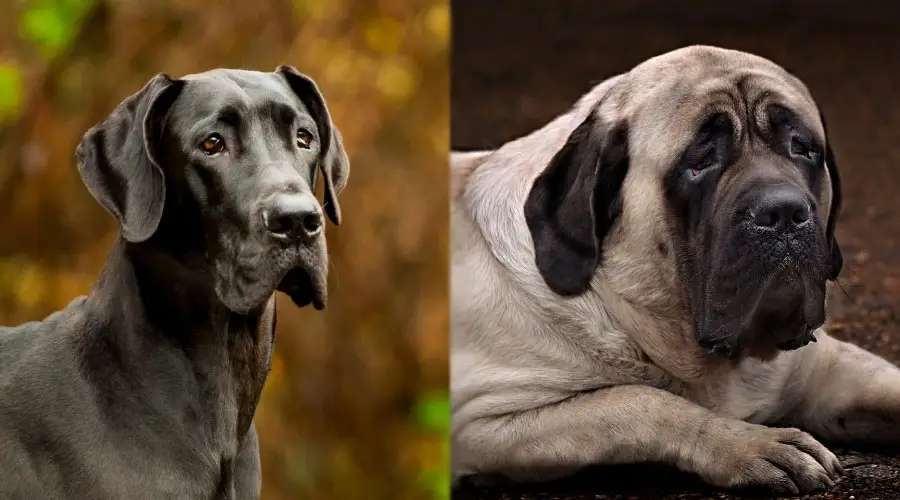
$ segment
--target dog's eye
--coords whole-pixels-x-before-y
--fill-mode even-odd
[[[703,174],[708,168],[712,166],[712,162],[703,162],[703,163],[695,165],[689,168],[688,172],[691,178],[696,178]]]
[[[307,131],[303,129],[299,129],[297,133],[297,137],[296,138],[298,147],[305,149],[309,149],[312,141],[312,135]]]
[[[792,155],[801,157],[809,161],[816,161],[818,158],[818,153],[808,146],[797,137],[793,137],[791,141],[790,152]]]
[[[212,134],[202,141],[199,148],[206,154],[212,156],[221,153],[225,147],[225,141],[219,134]]]
[[[707,170],[715,166],[716,164],[716,152],[714,148],[709,148],[698,153],[699,158],[691,163],[687,170],[688,175],[691,179],[695,179],[702,175]]]

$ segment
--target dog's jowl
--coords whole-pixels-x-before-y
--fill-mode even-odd
[[[255,499],[260,495],[260,461],[253,416],[269,370],[274,340],[276,289],[288,294],[297,306],[325,307],[328,261],[324,233],[326,218],[338,224],[342,215],[336,198],[348,179],[348,160],[321,93],[313,81],[287,65],[271,73],[221,69],[179,78],[158,74],[85,135],[76,152],[78,170],[91,194],[118,222],[122,231],[91,293],[41,321],[0,330],[0,499]],[[313,195],[318,178],[326,187],[323,207]]]
[[[452,153],[452,464],[454,478],[503,476],[513,480],[539,480],[569,475],[588,465],[651,462],[673,465],[721,488],[764,487],[783,494],[802,494],[830,487],[842,474],[842,465],[826,445],[900,445],[900,370],[886,361],[824,331],[826,283],[837,279],[844,262],[835,230],[842,204],[839,170],[824,118],[806,84],[773,62],[751,54],[707,46],[690,46],[657,56],[595,86],[567,112],[536,131],[493,150]]]

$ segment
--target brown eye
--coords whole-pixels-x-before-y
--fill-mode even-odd
[[[297,133],[297,144],[299,148],[305,149],[309,149],[312,139],[312,135],[307,131],[303,129],[299,129]]]
[[[206,154],[211,156],[218,154],[224,150],[225,146],[225,141],[219,134],[212,134],[203,141],[200,145],[200,149]]]

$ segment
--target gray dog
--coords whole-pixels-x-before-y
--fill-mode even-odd
[[[837,278],[843,262],[834,229],[842,200],[838,169],[819,109],[805,85],[773,62],[747,53],[697,45],[655,57],[596,86],[571,109],[542,128],[493,150],[452,155],[452,442],[454,475],[502,475],[515,479],[544,479],[566,475],[590,464],[663,462],[697,474],[714,485],[725,487],[764,486],[780,493],[803,493],[829,487],[843,471],[836,457],[816,439],[848,445],[900,445],[900,370],[883,359],[831,337],[824,331],[826,282]]]
[[[91,293],[45,319],[15,328],[0,328],[0,499],[251,499],[260,497],[260,463],[253,415],[270,366],[275,324],[275,290],[286,292],[298,306],[325,307],[327,266],[323,212],[313,193],[321,170],[325,188],[324,210],[336,225],[341,219],[336,196],[346,183],[350,164],[315,82],[286,65],[272,73],[219,69],[174,80],[162,73],[118,106],[110,116],[87,133],[77,149],[78,168],[91,194],[118,220],[122,233]]]

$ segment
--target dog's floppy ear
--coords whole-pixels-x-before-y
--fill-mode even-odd
[[[557,294],[568,296],[584,293],[589,288],[591,280],[603,257],[602,242],[621,212],[621,187],[628,170],[628,131],[624,123],[612,126],[603,122],[593,111],[571,134],[543,172],[538,176],[525,202],[525,216],[533,241],[537,266],[548,287]]]
[[[825,164],[830,180],[832,190],[831,203],[826,230],[826,237],[829,244],[831,255],[831,268],[828,278],[835,281],[843,267],[843,259],[842,252],[836,237],[835,230],[836,222],[840,212],[842,204],[842,191],[840,178],[838,168],[833,150],[827,132],[827,127],[825,124],[824,116],[820,113],[820,120],[825,131],[825,140],[826,144],[825,153]]]
[[[300,73],[293,67],[289,65],[282,65],[275,69],[277,73],[283,75],[291,89],[305,105],[317,123],[322,153],[319,162],[319,166],[324,178],[324,208],[329,217],[335,225],[339,225],[341,220],[341,212],[337,197],[338,193],[345,187],[349,174],[349,160],[343,146],[341,135],[337,128],[333,124],[323,97],[314,81],[310,78]]]
[[[179,94],[184,82],[160,73],[153,77],[141,90],[122,101],[108,117],[87,132],[76,149],[77,167],[86,186],[95,199],[120,223],[122,237],[131,242],[142,242],[151,237],[156,230],[162,217],[165,199],[165,178],[154,152],[154,143],[159,137],[164,116]]]

